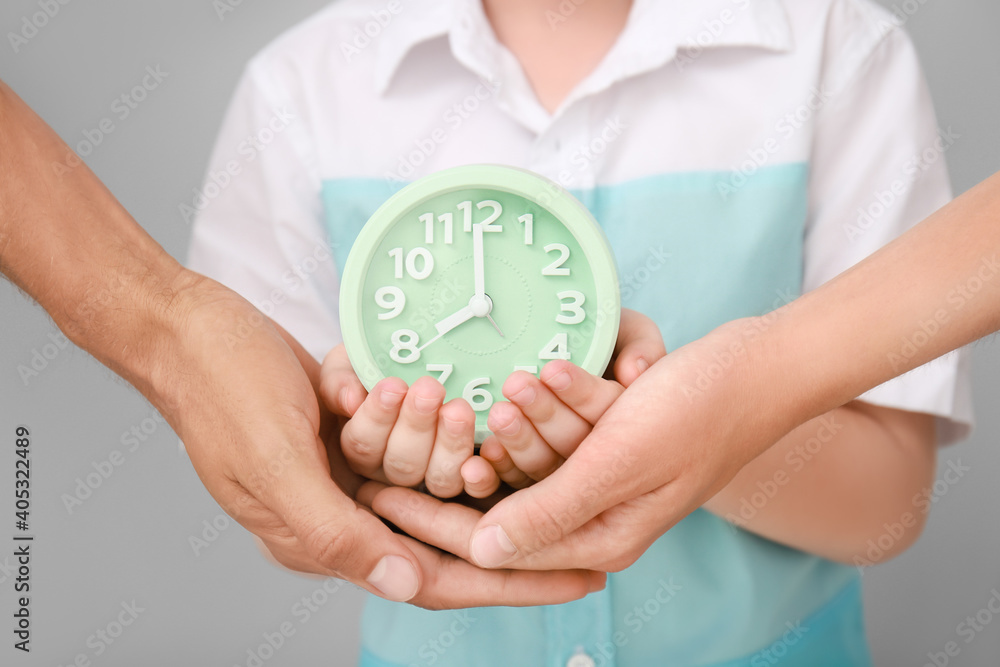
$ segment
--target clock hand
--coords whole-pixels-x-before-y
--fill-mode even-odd
[[[435,326],[437,334],[417,349],[421,351],[450,331],[476,316],[472,305],[468,305],[439,322]]]
[[[482,223],[473,225],[473,254],[474,276],[474,287],[475,291],[474,298],[478,303],[483,304],[485,301],[485,271],[484,267],[483,230]]]
[[[476,317],[486,317],[501,336],[505,337],[502,331],[490,315],[493,305],[492,301],[485,291],[485,279],[483,238],[484,234],[483,225],[480,223],[473,226],[473,255],[475,290],[474,296],[470,300],[469,305]]]
[[[486,317],[501,336],[505,337],[502,331],[491,316],[493,305],[492,299],[488,295],[484,294],[482,295],[475,295],[469,300],[469,305],[475,317]]]
[[[497,331],[501,337],[505,337],[502,331],[493,319],[489,313],[487,313],[486,316],[489,321]]]

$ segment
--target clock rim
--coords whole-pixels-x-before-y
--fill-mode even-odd
[[[376,249],[400,217],[423,201],[457,190],[476,188],[497,190],[522,197],[548,210],[573,234],[581,248],[593,273],[598,313],[604,312],[604,304],[610,300],[612,314],[595,322],[593,342],[582,363],[572,362],[596,376],[603,374],[612,356],[620,324],[621,299],[617,264],[606,235],[589,210],[566,189],[544,176],[519,167],[499,164],[473,164],[444,169],[411,182],[387,199],[366,222],[353,243],[342,272],[339,302],[340,328],[349,360],[362,384],[370,391],[378,381],[389,376],[380,370],[365,335],[362,314],[364,281]],[[477,442],[481,442],[480,429],[477,425]]]

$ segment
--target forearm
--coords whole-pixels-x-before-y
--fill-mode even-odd
[[[861,393],[996,329],[1000,321],[1000,176],[994,176],[928,218],[910,232],[828,283],[769,315],[730,323],[705,340],[717,350],[735,350],[736,366],[721,378],[720,385],[749,398],[746,454],[754,455],[763,450],[709,506],[721,514],[738,516],[743,498],[749,499],[786,466],[790,450],[815,437],[822,420],[816,418],[831,410],[846,424],[834,442],[823,447],[822,462],[796,475],[781,492],[781,499],[756,514],[748,529],[807,550],[842,559],[849,552],[824,542],[824,533],[848,546],[872,530],[883,532],[882,520],[891,521],[913,510],[910,500],[931,469],[921,448],[902,451],[878,433],[855,432],[865,423],[856,406],[837,409]],[[881,502],[858,505],[856,531],[849,513],[837,514],[863,490],[884,496]],[[768,450],[769,435],[786,433],[793,431]],[[861,484],[874,471],[882,471],[877,479]],[[907,540],[920,533],[916,525]],[[904,503],[897,507],[891,494]],[[810,523],[810,516],[826,518]],[[910,465],[926,467],[911,472]]]
[[[198,280],[165,252],[133,219],[85,164],[70,168],[62,162],[69,147],[23,102],[0,81],[0,270],[49,312],[59,327],[76,343],[141,389],[148,390],[148,361],[162,337],[166,336],[181,292]]]
[[[779,378],[799,422],[823,413],[892,378],[1000,328],[1000,173],[950,203],[889,245],[831,281],[755,323],[762,329],[751,344],[757,354],[776,365],[775,376]]]
[[[893,544],[882,556],[889,559],[906,549],[919,536],[926,516],[913,500],[934,481],[934,426],[932,417],[853,402],[799,426],[743,468],[726,487],[705,505],[706,509],[751,532],[798,549],[846,563],[855,563],[857,557],[864,557],[869,540],[878,541],[888,525],[905,524],[905,532],[893,536]]]

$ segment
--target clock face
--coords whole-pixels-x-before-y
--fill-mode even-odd
[[[593,373],[603,374],[616,341],[621,302],[614,260],[603,234],[587,210],[566,191],[538,175],[508,167],[481,165],[445,170],[409,185],[384,204],[367,223],[352,248],[344,270],[341,293],[341,320],[346,348],[355,371],[368,389],[385,376],[398,376],[409,384],[425,374],[437,378],[447,390],[447,400],[461,396],[477,411],[476,442],[487,436],[486,417],[508,376],[517,369],[537,374],[548,360],[566,359]]]

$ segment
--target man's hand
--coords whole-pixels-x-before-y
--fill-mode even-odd
[[[0,271],[44,307],[70,339],[135,386],[160,410],[184,441],[196,469],[211,493],[229,513],[261,539],[276,558],[293,569],[341,577],[382,596],[434,608],[500,604],[506,605],[553,604],[578,598],[602,583],[600,574],[585,572],[526,573],[484,572],[454,557],[440,556],[393,533],[383,523],[348,497],[361,483],[346,467],[335,444],[328,452],[323,436],[340,427],[318,404],[319,365],[248,302],[221,285],[185,270],[136,223],[84,163],[61,174],[51,166],[62,161],[70,148],[1,81],[0,84]],[[358,384],[356,394],[345,392],[342,415],[363,395]]]
[[[397,535],[352,498],[364,480],[348,469],[338,445],[341,426],[362,402],[365,390],[351,371],[328,380],[330,412],[319,408],[320,366],[292,338],[237,295],[205,278],[188,288],[195,302],[186,315],[183,334],[162,361],[168,372],[155,383],[176,399],[166,415],[185,443],[200,478],[225,510],[261,540],[274,559],[290,569],[346,579],[380,596],[432,608],[462,607],[489,604],[519,605],[556,603],[576,599],[603,585],[603,576],[590,572],[488,572]]]

